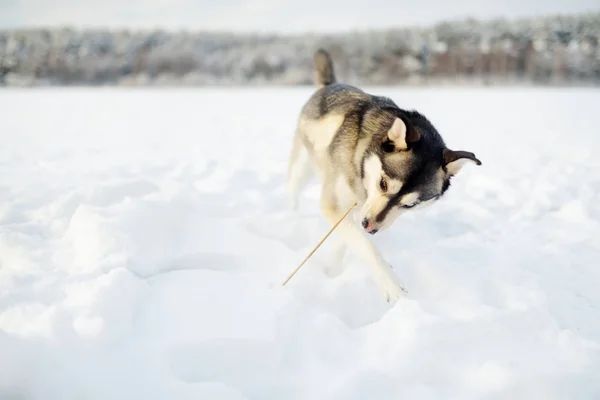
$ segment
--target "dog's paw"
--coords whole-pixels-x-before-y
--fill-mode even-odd
[[[286,204],[287,204],[287,211],[294,212],[295,212],[298,210],[298,206],[296,202],[289,200],[288,200]]]
[[[400,280],[396,279],[386,279],[379,282],[380,289],[385,300],[389,303],[394,303],[401,298],[409,294],[404,284]]]
[[[331,257],[330,262],[324,266],[324,273],[330,278],[334,278],[342,274],[345,270],[346,266],[344,262],[344,258],[346,253],[346,246],[342,243],[338,242],[334,248]]]
[[[297,212],[299,207],[297,199],[293,197],[288,197],[287,200],[287,205],[288,211],[293,212]]]
[[[333,262],[335,263],[324,265],[323,267],[323,271],[326,276],[330,278],[335,278],[339,276],[343,273],[344,269],[344,265],[340,262]]]
[[[384,298],[388,303],[393,304],[397,302],[400,298],[405,297],[408,293],[408,292],[405,288],[401,286],[396,287],[384,290]]]

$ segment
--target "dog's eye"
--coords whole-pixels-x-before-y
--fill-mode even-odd
[[[387,192],[387,184],[386,180],[382,177],[380,181],[380,187],[381,189],[384,193]]]
[[[383,152],[386,153],[391,153],[395,151],[395,147],[393,142],[391,141],[387,141],[383,143],[382,142],[381,147]]]
[[[403,208],[408,209],[413,207],[417,205],[419,203],[417,202],[414,203],[400,206]]]

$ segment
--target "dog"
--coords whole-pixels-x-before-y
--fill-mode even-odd
[[[336,224],[348,208],[357,203],[360,210],[359,222],[346,218],[337,226],[343,243],[337,256],[342,257],[349,245],[373,268],[374,279],[387,302],[394,302],[407,293],[406,288],[365,233],[373,235],[389,227],[404,212],[433,204],[441,198],[450,187],[451,178],[457,174],[466,163],[483,164],[472,152],[447,149],[441,136],[431,122],[417,111],[401,109],[390,98],[369,94],[354,86],[337,82],[332,59],[328,52],[321,48],[314,53],[313,61],[316,89],[301,109],[293,139],[287,174],[287,189],[291,209],[296,209],[300,192],[315,173],[321,182],[320,211],[329,224]]]

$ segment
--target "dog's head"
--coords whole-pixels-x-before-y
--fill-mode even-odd
[[[376,137],[363,161],[363,182],[366,192],[366,200],[362,208],[361,219],[363,228],[369,233],[373,234],[390,226],[398,216],[407,211],[430,205],[439,199],[449,188],[451,178],[457,174],[466,163],[482,164],[472,152],[449,150],[434,126],[423,116],[416,112],[404,112],[400,115],[394,115],[392,121],[384,125],[381,134]]]

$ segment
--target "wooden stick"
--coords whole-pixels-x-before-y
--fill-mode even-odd
[[[292,273],[283,283],[282,286],[285,286],[289,281],[306,262],[315,252],[329,236],[337,227],[350,212],[357,204],[356,201],[344,214],[337,222],[321,240],[306,257],[302,262]]]

